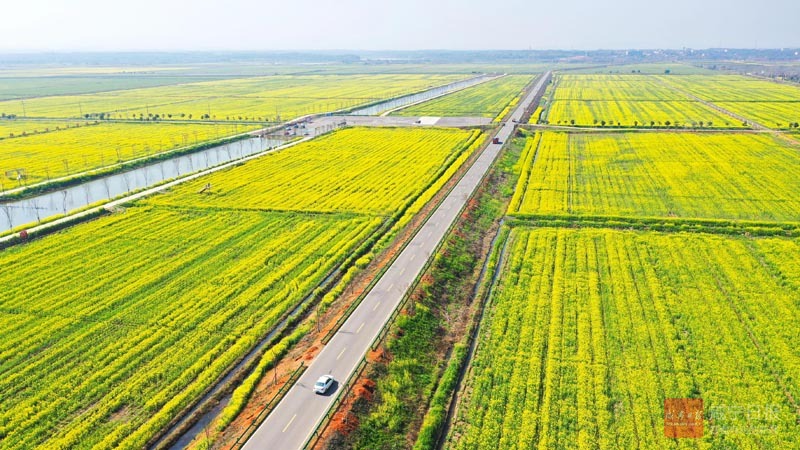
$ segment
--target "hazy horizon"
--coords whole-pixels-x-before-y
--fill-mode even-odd
[[[489,6],[476,0],[429,2],[410,0],[385,4],[363,0],[317,1],[297,4],[233,0],[223,5],[205,0],[139,1],[132,3],[105,2],[98,0],[75,0],[67,4],[50,0],[32,0],[4,5],[6,20],[0,52],[15,53],[33,52],[178,51],[348,51],[459,50],[589,50],[711,48],[783,48],[800,47],[800,34],[796,30],[796,17],[800,17],[800,2],[788,0],[765,0],[756,9],[743,2],[713,0],[701,3],[679,0],[661,6],[632,0],[621,0],[613,4],[576,0],[565,6],[549,3],[537,6],[518,0]]]

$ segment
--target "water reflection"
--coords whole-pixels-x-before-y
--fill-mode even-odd
[[[282,144],[283,140],[264,138],[252,138],[215,147],[155,163],[133,170],[112,175],[61,190],[23,200],[0,204],[0,230],[5,231],[19,225],[35,223],[54,215],[61,214],[101,201],[106,200],[151,186],[165,180],[188,174],[260,152]]]

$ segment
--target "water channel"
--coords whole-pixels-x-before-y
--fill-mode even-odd
[[[77,185],[26,199],[0,204],[0,231],[6,231],[23,224],[35,224],[51,216],[67,213],[97,202],[110,199],[155,185],[163,181],[185,175],[258,153],[280,145],[286,141],[270,138],[252,138],[210,148],[158,162],[125,172],[118,173]]]

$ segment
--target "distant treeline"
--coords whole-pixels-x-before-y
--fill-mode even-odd
[[[798,61],[800,49],[741,49],[718,48],[714,49],[684,49],[610,50],[493,50],[471,51],[438,50],[402,51],[317,51],[309,52],[291,51],[239,52],[119,52],[23,53],[0,54],[0,65],[36,65],[41,64],[105,66],[210,63],[263,63],[286,64],[313,63],[348,63],[371,62],[394,63],[507,63],[568,62],[619,64],[677,61]]]

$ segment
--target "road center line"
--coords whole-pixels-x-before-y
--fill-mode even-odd
[[[356,332],[356,334],[359,333],[364,326],[365,324],[365,322],[363,322],[358,328]]]
[[[377,301],[374,307],[373,306],[373,311],[375,311],[380,305],[380,301]]]
[[[391,291],[394,287],[394,283],[393,283],[388,287],[387,291]]]
[[[296,418],[297,414],[293,415],[289,422],[287,424],[282,431],[284,433],[285,433],[295,418]]]
[[[339,354],[336,359],[337,360],[339,360],[344,353],[345,353],[346,349],[346,346]]]

